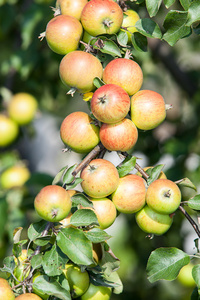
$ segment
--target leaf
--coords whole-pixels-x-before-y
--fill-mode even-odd
[[[150,16],[151,17],[155,16],[157,13],[159,9],[162,2],[162,0],[146,0],[146,5],[148,12]]]
[[[2,272],[6,272],[13,273],[14,270],[16,266],[14,259],[14,256],[9,256],[5,258],[4,257],[3,264],[3,268],[0,268],[0,269]]]
[[[70,228],[65,228],[61,229],[57,236],[57,243],[58,245],[61,249],[75,264],[88,265],[92,264],[93,262],[92,247],[92,243],[86,237],[82,230],[80,230],[76,228],[68,227]]]
[[[192,270],[192,275],[194,279],[196,284],[198,287],[199,289],[200,287],[200,264],[198,264],[194,266]]]
[[[45,228],[47,224],[47,221],[41,220],[40,222],[34,223],[29,226],[28,231],[28,238],[31,240],[29,241],[33,241],[39,237],[40,237]]]
[[[96,88],[100,88],[102,86],[106,84],[100,79],[101,78],[96,77],[93,79],[93,83]]]
[[[131,172],[134,168],[136,163],[136,157],[134,156],[130,156],[130,155],[126,158],[125,159],[120,166],[117,166],[118,174],[119,172],[119,177],[122,177],[126,175]]]
[[[147,267],[147,272],[148,280],[152,283],[162,279],[169,280],[174,280],[177,276],[179,272],[182,267],[190,262],[190,257],[186,253],[179,249],[175,248],[159,248],[152,252],[148,260]]]
[[[108,248],[108,250],[103,249],[103,252],[101,262],[101,266],[103,271],[105,275],[106,276],[110,276],[112,272],[117,271],[120,265],[120,261],[119,260],[112,252],[112,251],[107,244],[106,245]]]
[[[154,167],[147,169],[146,172],[149,176],[149,178],[147,180],[147,184],[149,185],[159,177],[160,173],[162,170],[164,166],[165,165],[161,164],[159,165],[158,165]]]
[[[74,165],[67,169],[67,170],[63,177],[63,184],[68,184],[72,182],[74,180],[74,176],[72,174],[75,169],[77,166],[77,164],[74,164]]]
[[[37,269],[41,267],[42,263],[43,256],[40,252],[40,254],[34,255],[31,259],[31,265],[33,269]]]
[[[187,12],[171,10],[167,15],[164,21],[163,25],[166,31],[164,35],[163,34],[163,38],[169,45],[174,46],[177,41],[182,38],[189,35],[191,33],[191,29],[187,26],[186,27],[187,16]]]
[[[14,256],[19,257],[21,255],[22,251],[22,246],[27,243],[28,240],[21,240],[23,241],[19,241],[19,242],[14,244],[13,247],[12,251]]]
[[[116,293],[117,289],[121,291],[119,293],[123,292],[122,291],[122,284],[120,278],[119,280],[119,276],[116,271],[110,274],[112,275],[105,277],[104,274],[98,274],[91,272],[89,273],[90,277],[90,281],[93,285],[100,286],[104,286],[114,288],[113,292]]]
[[[187,11],[188,10],[190,5],[193,0],[179,0],[181,4],[185,11]]]
[[[143,35],[138,32],[136,32],[132,34],[131,38],[132,44],[137,51],[141,51],[145,52],[147,51],[147,47],[148,43],[147,42],[147,38]]]
[[[135,25],[135,26],[139,33],[140,33],[145,36],[152,38],[156,38],[160,39],[162,38],[162,34],[160,29],[158,25],[152,20],[148,18],[145,18],[138,20]]]
[[[82,205],[84,207],[93,207],[93,203],[82,193],[77,193],[71,197],[72,203],[72,207],[77,207],[78,205]]]
[[[24,227],[19,227],[15,228],[15,229],[13,233],[13,241],[14,243],[18,243],[20,241],[21,235],[23,228]]]
[[[165,3],[166,8],[168,8],[176,1],[174,0],[164,0],[164,5]]]
[[[92,242],[95,243],[100,243],[105,241],[110,238],[112,237],[109,235],[103,230],[99,228],[94,228],[92,229],[87,232],[85,232],[86,237]]]
[[[71,216],[70,223],[70,224],[78,227],[79,226],[100,225],[99,224],[96,214],[95,213],[95,212],[90,209],[79,209]]]
[[[123,31],[121,29],[117,35],[117,41],[121,47],[126,47],[128,42],[128,36],[126,31]]]
[[[66,170],[67,170],[68,166],[66,166],[62,168],[57,174],[54,178],[52,184],[52,185],[56,185],[59,181],[60,182],[62,177]]]
[[[189,207],[192,209],[196,210],[200,210],[200,194],[196,195],[188,200],[188,202],[187,202]]]
[[[105,276],[105,278],[109,281],[107,282],[112,282],[116,285],[113,285],[113,293],[118,294],[122,293],[123,289],[123,285],[119,276],[117,272],[113,272],[109,275],[111,276]]]
[[[65,186],[65,188],[66,190],[73,189],[84,180],[79,177],[77,178],[75,178],[75,180]]]
[[[181,187],[187,187],[192,189],[196,191],[197,191],[197,189],[195,185],[193,184],[189,178],[184,178],[177,182],[177,184]]]
[[[48,236],[40,237],[34,240],[34,243],[39,246],[44,246],[48,244],[51,239],[51,236],[50,235],[46,235]]]
[[[93,48],[98,50],[102,52],[110,55],[114,57],[120,57],[122,56],[119,48],[114,41],[108,39],[104,37],[98,37],[95,43],[93,44]]]
[[[200,21],[200,1],[198,0],[194,0],[189,7],[188,12],[188,18],[186,24],[187,26],[191,26],[194,22]]]

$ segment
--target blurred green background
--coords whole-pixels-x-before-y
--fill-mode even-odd
[[[51,183],[53,178],[63,166],[71,165],[81,160],[81,155],[62,152],[63,145],[59,136],[59,128],[63,118],[72,112],[80,110],[88,112],[88,106],[79,95],[72,97],[66,95],[67,90],[59,78],[58,69],[60,61],[62,57],[54,53],[49,49],[45,40],[39,42],[38,35],[45,30],[47,22],[53,17],[53,12],[50,7],[55,5],[55,1],[45,0],[16,0],[4,1],[0,0],[0,73],[1,113],[5,108],[5,104],[9,93],[27,92],[35,96],[39,103],[39,112],[31,125],[21,128],[20,135],[15,143],[4,149],[0,150],[0,172],[22,160],[28,166],[32,175],[25,188],[5,193],[0,190],[0,260],[2,265],[3,258],[11,253],[12,239],[12,234],[15,227],[24,227],[24,236],[26,236],[26,227],[38,220],[33,207],[33,199],[41,187]],[[142,89],[150,89],[158,92],[163,96],[167,104],[173,104],[173,109],[167,112],[167,118],[159,127],[152,131],[148,132],[139,131],[139,140],[132,153],[139,158],[138,162],[142,167],[155,165],[160,163],[165,165],[164,171],[169,179],[176,180],[187,177],[200,189],[199,183],[200,179],[200,117],[200,44],[198,36],[191,36],[181,40],[172,48],[167,44],[158,40],[150,39],[148,53],[134,52],[134,59],[141,65],[144,75],[144,81]],[[151,252],[158,247],[169,246],[177,247],[191,254],[196,252],[194,241],[197,237],[189,224],[178,210],[174,218],[174,222],[170,230],[163,236],[150,239],[136,225],[134,215],[119,215],[115,223],[107,230],[113,237],[109,242],[114,252],[122,262],[119,271],[124,287],[123,294],[112,296],[112,300],[125,299],[172,299],[188,300],[194,287],[186,287],[177,281],[171,282],[162,281],[155,284],[150,284],[147,279],[145,270],[148,258]],[[137,11],[141,17],[148,17],[144,3],[136,6],[132,1],[131,7]],[[162,28],[162,23],[167,11],[163,5],[155,19]],[[120,160],[115,152],[105,157],[117,164]],[[190,212],[196,220],[197,213]],[[180,8],[176,2],[173,9]]]

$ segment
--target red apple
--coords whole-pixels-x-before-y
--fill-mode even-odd
[[[103,73],[103,81],[107,84],[116,84],[122,87],[129,95],[133,95],[134,94],[141,88],[143,81],[143,73],[140,66],[134,61],[130,59],[122,58],[118,58],[109,62],[106,66]]]
[[[107,150],[114,151],[127,151],[131,149],[136,144],[138,137],[138,132],[136,127],[132,121],[126,118],[121,121],[115,124],[105,124],[107,123],[102,124],[101,128],[100,129],[100,139],[102,143]]]
[[[10,300],[14,300],[15,298],[14,292],[12,291],[11,287],[6,279],[2,278],[0,278],[0,299]]]
[[[74,151],[80,153],[86,153],[92,150],[99,142],[100,141],[99,136],[99,128],[89,116],[89,115],[83,112],[73,112],[64,119],[61,125],[60,129],[60,133],[62,141],[69,147]]]
[[[103,159],[94,159],[83,169],[80,176],[83,180],[81,183],[84,192],[89,196],[95,198],[101,198],[106,197],[111,194],[115,191],[118,185],[119,181],[119,176],[118,172],[116,168],[110,161]]]
[[[123,12],[119,5],[115,2],[112,0],[90,0],[84,7],[81,16],[81,22],[83,26],[84,29],[90,34],[94,36],[107,33],[108,34],[113,34],[118,32],[119,31],[123,21]]]
[[[131,97],[131,118],[132,120],[138,128],[144,130],[148,130],[153,129],[163,122],[166,116],[166,112],[165,103],[163,98],[159,93],[149,90],[141,90]]]
[[[130,99],[128,94],[121,87],[114,84],[106,84],[97,89],[94,93],[91,102],[91,110],[93,114],[99,121],[110,124],[119,122],[120,121],[126,116],[129,111],[130,107]]]
[[[19,128],[16,122],[6,116],[2,114],[0,114],[0,147],[5,147],[9,146],[12,142],[14,142],[17,137],[19,133]]]
[[[113,194],[112,193],[111,198],[115,206],[119,212],[126,213],[134,213],[138,211],[144,206],[146,202],[145,199],[146,191],[145,182],[141,177],[137,175],[129,174],[119,179],[119,184],[117,188]]]
[[[170,214],[176,211],[178,208],[180,204],[181,200],[181,194],[180,190],[176,184],[172,181],[168,179],[157,179],[150,184],[147,190],[146,197],[146,201],[149,207],[151,208],[159,213],[166,214]]]
[[[89,1],[85,0],[57,0],[56,5],[56,7],[59,7],[62,15],[67,15],[72,16],[79,20],[80,20],[82,11],[84,7],[87,3]]]

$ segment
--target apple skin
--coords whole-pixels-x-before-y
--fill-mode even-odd
[[[150,130],[155,128],[163,122],[166,117],[166,110],[165,103],[163,98],[159,93],[149,90],[141,90],[131,97],[131,118],[134,123],[135,123],[136,127],[142,130]]]
[[[123,19],[122,27],[126,28],[128,30],[122,29],[121,30],[121,31],[125,31],[127,33],[128,37],[128,43],[131,44],[131,41],[132,33],[137,32],[137,28],[136,30],[135,25],[136,23],[140,18],[136,11],[132,10],[133,9],[128,9],[122,14],[124,14]]]
[[[60,77],[63,83],[68,86],[76,89],[82,93],[86,93],[92,91],[95,87],[93,84],[93,80],[95,77],[102,78],[103,68],[100,61],[96,57],[89,53],[77,50],[72,52],[71,52],[64,56],[60,63],[59,70]]]
[[[102,122],[110,124],[116,123],[124,119],[128,113],[130,108],[130,99],[128,94],[120,86],[113,84],[106,84],[97,89],[94,93],[91,102],[91,110],[96,119],[97,119]]]
[[[1,175],[0,180],[1,187],[5,189],[9,189],[18,187],[22,187],[25,183],[30,177],[31,176],[30,172],[26,166],[18,165],[10,167],[4,171]]]
[[[15,296],[7,280],[3,278],[0,278],[0,299],[10,300],[14,300],[15,298]]]
[[[190,262],[190,263],[181,268],[181,269],[177,277],[177,279],[183,286],[191,288],[194,288],[196,285],[195,281],[192,275],[192,270],[194,266],[194,264]]]
[[[115,2],[112,0],[90,0],[84,7],[81,16],[81,22],[84,29],[90,34],[94,36],[96,36],[102,34],[113,34],[118,32],[119,31],[123,21],[123,12],[119,5]]]
[[[159,177],[158,175],[158,179],[167,179],[167,178],[164,172],[162,171],[161,170]],[[144,167],[143,170],[145,171],[154,167],[150,166],[147,166],[149,167]],[[137,175],[141,177],[142,177],[142,175],[139,171],[135,174]]]
[[[154,181],[149,185],[149,186],[146,193],[146,201],[149,207],[150,207],[154,210],[159,213],[166,214],[170,214],[176,211],[178,208],[180,204],[181,200],[181,194],[180,190],[176,184],[172,181],[168,179],[158,179]]]
[[[84,7],[87,3],[89,1],[85,0],[57,0],[56,5],[56,7],[59,7],[62,15],[67,15],[72,16],[79,20],[80,20],[82,11]]]
[[[116,58],[108,63],[105,68],[103,72],[103,81],[107,84],[116,84],[120,86],[131,96],[137,92],[141,87],[143,82],[143,73],[141,67],[134,61],[129,59],[123,58]]]
[[[69,283],[71,293],[73,298],[77,298],[79,297],[86,292],[89,286],[90,280],[89,281],[89,276],[87,271],[82,272],[79,266],[72,263],[69,263],[65,265],[65,270],[64,268],[63,272]]]
[[[98,126],[94,124],[94,120],[87,114],[84,112],[74,112],[70,114],[63,120],[63,121],[60,128],[60,135],[63,142],[65,144],[69,147],[74,151],[78,153],[86,153],[90,151],[98,144],[100,140],[99,135],[99,128]]]
[[[37,295],[33,293],[24,293],[26,294],[22,294],[16,297],[15,300],[43,300],[42,298]]]
[[[134,123],[130,120],[126,118],[121,121],[115,124],[105,124],[107,123],[102,124],[101,128],[100,129],[100,139],[102,143],[107,150],[114,151],[127,151],[133,148],[137,141],[138,137],[138,132],[136,127]]]
[[[80,176],[83,180],[81,183],[82,188],[85,193],[89,196],[95,198],[101,198],[106,197],[111,194],[115,191],[118,185],[119,181],[119,176],[118,172],[116,168],[110,161],[103,159],[94,159],[83,169]]]
[[[133,174],[129,174],[119,179],[119,184],[117,188],[113,194],[112,193],[111,198],[115,206],[118,211],[123,213],[128,214],[134,213],[140,210],[144,206],[146,202],[145,199],[146,192],[145,181],[139,176]]]
[[[34,203],[35,209],[40,217],[47,221],[52,222],[58,222],[65,218],[69,213],[72,205],[70,197],[66,190],[60,186],[56,185],[48,185],[41,189],[40,191],[35,198]]]
[[[10,144],[14,142],[17,137],[19,133],[19,128],[16,122],[11,119],[8,117],[2,114],[0,114],[0,147],[6,147],[10,145]]]
[[[91,283],[87,291],[82,295],[80,299],[83,300],[109,300],[111,296],[112,291],[111,288],[103,286],[96,286]]]
[[[83,29],[81,23],[74,17],[67,15],[58,15],[49,21],[47,25],[45,35],[48,45],[52,51],[53,51],[58,54],[64,55],[77,49],[79,45],[79,43],[83,33]]]
[[[11,99],[11,100],[8,105],[8,111],[9,117],[19,125],[26,125],[30,123],[34,118],[38,107],[38,103],[35,97],[30,94],[26,93],[16,93]]]
[[[165,214],[161,214],[156,212],[146,205],[145,205],[141,210],[137,212],[135,216],[138,226],[145,232],[150,234],[161,235],[168,231],[172,224],[173,220],[170,216]]]

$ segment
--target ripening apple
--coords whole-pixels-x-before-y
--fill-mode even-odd
[[[97,77],[101,79],[103,72],[103,68],[101,62],[96,57],[89,53],[77,50],[69,53],[63,57],[60,64],[59,69],[60,78],[64,84],[70,87],[75,91],[77,90],[82,93],[86,93],[92,91],[95,87],[93,83],[94,78]]]
[[[101,198],[106,197],[111,194],[115,191],[118,185],[119,181],[119,176],[118,172],[116,168],[110,161],[103,159],[94,159],[81,171],[81,175],[80,176],[83,180],[81,183],[82,188],[85,193],[89,196],[95,198]]]
[[[11,99],[8,105],[8,111],[9,117],[19,125],[26,125],[30,123],[34,118],[36,114],[38,106],[38,103],[35,97],[30,94],[26,93],[16,93]]]
[[[17,137],[19,133],[19,128],[16,122],[11,119],[8,117],[2,114],[0,114],[0,147],[6,147],[10,145],[10,144],[14,142]]]
[[[22,294],[16,297],[15,300],[43,300],[42,298],[37,295],[33,293],[26,293]]]
[[[121,121],[115,124],[107,124],[105,123],[101,125],[100,132],[100,139],[102,143],[107,150],[114,151],[127,151],[133,148],[137,141],[138,137],[138,132],[136,127],[134,123],[129,119],[126,118]]]
[[[79,111],[80,112],[74,112],[68,115],[63,121],[60,128],[60,135],[63,142],[65,144],[69,147],[74,151],[80,153],[86,153],[90,151],[98,144],[100,140],[99,135],[99,126],[95,125],[93,120],[92,119],[87,113]]]
[[[172,181],[168,179],[158,179],[154,181],[149,185],[149,186],[146,193],[146,201],[149,207],[150,207],[154,210],[159,213],[166,214],[170,214],[176,211],[178,208],[180,204],[181,200],[181,194],[180,190],[176,184]]]
[[[115,2],[112,0],[90,0],[84,7],[81,16],[81,22],[82,24],[84,29],[90,34],[94,36],[96,36],[102,34],[113,34],[118,32],[119,31],[123,21],[123,12],[119,5]]]
[[[137,212],[135,216],[138,226],[145,232],[150,234],[161,235],[168,231],[171,226],[173,221],[172,217],[166,214],[162,214],[157,212],[152,209],[147,205],[145,205],[141,210]]]
[[[144,130],[150,130],[155,128],[163,122],[166,117],[166,110],[165,103],[163,98],[159,93],[149,90],[141,90],[131,97],[131,118],[132,120],[135,124],[137,128]]]
[[[109,300],[111,296],[112,291],[110,287],[100,286],[96,286],[91,283],[87,291],[82,295],[80,299],[83,300]]]
[[[11,288],[11,287],[6,279],[2,278],[0,278],[0,299],[10,300],[14,300],[15,298],[15,296]]]
[[[127,33],[128,37],[128,43],[131,44],[131,41],[132,33],[137,32],[137,28],[136,30],[135,25],[136,23],[140,18],[136,11],[135,11],[131,9],[127,9],[123,14],[123,20],[122,27],[121,31],[125,31]]]
[[[141,87],[143,82],[143,73],[141,68],[138,63],[130,59],[124,58],[117,58],[115,59],[110,61],[106,66],[103,72],[103,81],[107,84],[116,84],[120,86],[131,96],[137,92]]]
[[[4,171],[3,172],[0,177],[0,184],[3,189],[9,189],[18,187],[22,187],[30,177],[30,172],[26,166],[20,165],[16,165],[8,168]]]
[[[110,124],[116,123],[124,119],[127,114],[128,114],[130,107],[130,100],[129,96],[124,89],[117,85],[113,84],[106,84],[97,89],[94,93],[91,102],[91,110],[96,119],[97,119],[102,122]]]
[[[58,15],[49,21],[46,28],[45,35],[48,45],[52,51],[59,54],[64,55],[77,49],[79,45],[79,43],[83,33],[83,29],[81,23],[74,17],[67,15]]]
[[[115,206],[119,212],[126,213],[134,213],[140,210],[145,204],[146,203],[145,199],[146,191],[145,183],[144,179],[137,175],[131,174],[129,174],[125,176],[120,178],[118,186],[114,193],[110,196]]]
[[[88,0],[57,0],[56,5],[56,7],[59,7],[62,15],[66,15],[75,17],[76,19],[80,20],[82,11],[85,5],[87,4]]]
[[[48,185],[41,189],[39,193],[36,196],[34,202],[35,209],[40,217],[47,221],[52,222],[58,222],[66,217],[69,213],[72,205],[70,196],[69,195],[66,190],[62,187],[57,185]]]
[[[70,292],[72,296],[72,298],[77,298],[84,294],[87,290],[90,282],[88,273],[86,270],[82,272],[79,266],[72,263],[67,263],[63,272],[69,283],[70,288]]]

